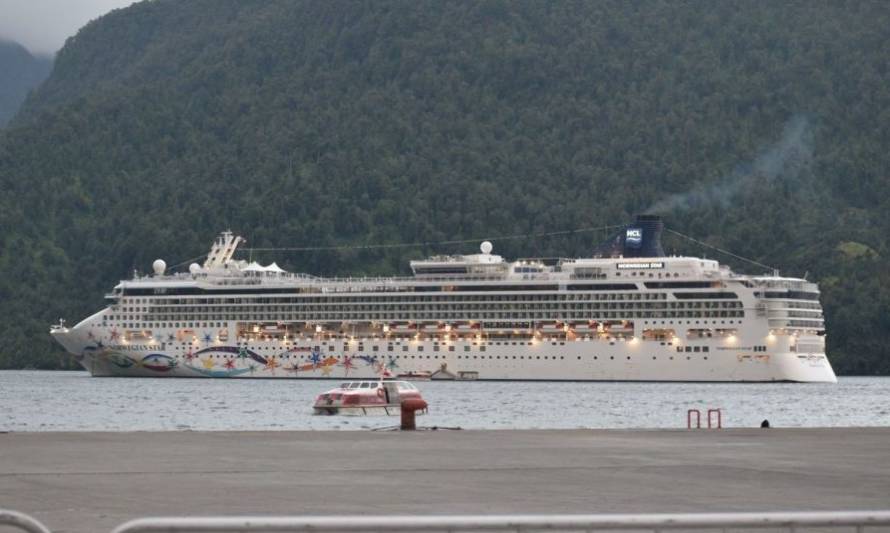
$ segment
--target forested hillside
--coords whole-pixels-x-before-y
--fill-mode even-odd
[[[637,212],[660,211],[672,228],[719,247],[821,283],[829,330],[829,355],[839,373],[890,374],[890,272],[884,267],[890,229],[890,4],[883,2],[476,2],[424,1],[323,2],[207,0],[158,0],[118,10],[85,26],[59,53],[52,73],[0,138],[0,367],[70,365],[46,332],[60,316],[77,321],[101,307],[103,294],[134,268],[145,270],[156,256],[174,264],[205,252],[216,232],[229,227],[245,235],[253,246],[299,246],[430,241],[541,232],[624,223]],[[433,252],[472,251],[471,246],[300,253],[274,258],[290,269],[318,273],[393,273],[406,270],[406,260]],[[495,241],[496,250],[507,257],[587,255],[603,234],[581,232],[565,236]],[[670,251],[719,257],[743,272],[762,270],[681,240],[668,241]]]
[[[19,108],[30,90],[34,88],[49,75],[52,65],[52,60],[47,57],[34,56],[23,47],[17,43],[6,41],[0,38],[0,127],[5,126]]]

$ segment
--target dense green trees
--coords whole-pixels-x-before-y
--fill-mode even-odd
[[[102,294],[133,268],[145,269],[158,256],[173,264],[204,252],[216,231],[230,226],[257,246],[432,241],[616,224],[676,193],[713,190],[689,207],[665,212],[669,226],[715,245],[823,283],[831,357],[840,372],[889,373],[889,274],[881,267],[887,254],[890,123],[890,8],[884,2],[684,3],[659,2],[264,2],[159,0],[121,9],[87,25],[59,54],[53,72],[0,139],[0,367],[67,364],[45,331],[60,316],[77,319],[100,307]],[[434,249],[295,253],[282,262],[292,269],[320,273],[391,273],[405,270],[406,261]],[[495,242],[504,256],[583,255],[604,235],[579,233],[563,237]],[[798,142],[782,154],[775,172],[755,163],[774,152],[796,116],[807,124]],[[714,253],[678,240],[667,243],[677,253]]]

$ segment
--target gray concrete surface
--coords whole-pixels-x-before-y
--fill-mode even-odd
[[[780,510],[890,509],[890,428],[859,429],[741,429],[710,431],[581,430],[553,431],[321,432],[0,433],[0,506],[27,512],[59,532],[103,532],[131,518],[163,515],[328,514],[612,513],[617,512],[698,512]]]

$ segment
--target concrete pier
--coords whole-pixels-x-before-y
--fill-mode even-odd
[[[0,507],[27,512],[59,532],[103,532],[131,518],[163,515],[575,513],[890,509],[890,428],[857,429],[740,429],[705,431],[620,430],[349,432],[237,432],[17,433],[0,434]]]

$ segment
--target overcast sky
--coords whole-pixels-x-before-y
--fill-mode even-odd
[[[88,22],[116,8],[124,7],[132,4],[136,0],[0,0],[0,38],[18,42],[36,54],[53,54],[61,48],[67,38],[73,35]]]

